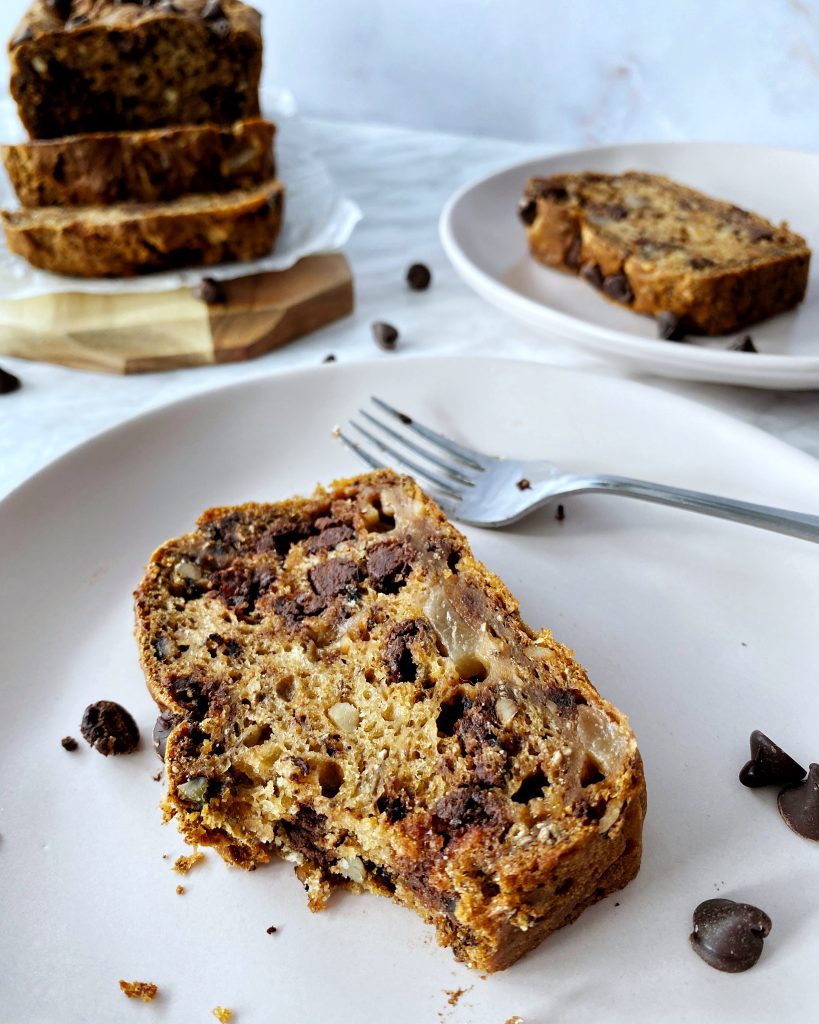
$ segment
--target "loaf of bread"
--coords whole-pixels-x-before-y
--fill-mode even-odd
[[[805,241],[784,224],[777,226],[761,217],[678,184],[662,176],[636,172],[613,175],[588,172],[530,179],[518,208],[533,257],[548,266],[578,274],[609,299],[644,315],[674,314],[684,331],[709,335],[728,334],[794,307],[805,297],[811,251]]]
[[[85,277],[127,276],[191,265],[208,265],[261,258],[271,250],[281,227],[284,187],[276,180],[252,190],[242,190],[219,195],[195,195],[160,204],[126,204],[86,207],[48,207],[1,212],[7,247],[37,267],[56,273]]]
[[[262,55],[261,19],[259,13],[239,0],[148,0],[141,2],[105,0],[34,0],[10,41],[11,90],[24,125],[32,138],[54,138],[72,134],[134,130],[185,124],[227,124],[259,115],[258,87]]]
[[[149,689],[162,711],[154,737],[164,755],[168,786],[165,808],[189,843],[212,845],[230,863],[249,868],[278,855],[293,861],[312,909],[321,909],[334,886],[381,893],[418,912],[459,959],[484,972],[505,968],[599,899],[626,884],[639,870],[645,791],[640,755],[625,716],[601,698],[569,652],[546,632],[534,632],[521,620],[517,603],[501,581],[473,558],[466,540],[411,480],[385,470],[337,483],[307,499],[212,509],[201,516],[196,531],[164,544],[155,552],[136,594],[136,635]]]
[[[230,126],[202,125],[128,132],[95,133],[0,147],[4,165],[20,202],[26,207],[99,205],[123,202],[153,203],[173,200],[190,193],[218,193],[253,188],[275,177],[273,150],[274,124],[256,117]]]

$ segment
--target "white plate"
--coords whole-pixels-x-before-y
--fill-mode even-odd
[[[144,688],[132,637],[131,593],[155,544],[188,528],[206,505],[282,498],[359,468],[328,433],[372,393],[381,394],[452,434],[483,448],[531,457],[549,455],[572,469],[607,469],[814,511],[819,507],[819,466],[807,456],[715,412],[636,384],[521,363],[420,359],[396,364],[332,365],[205,394],[145,416],[85,444],[28,482],[0,504],[3,742],[0,746],[0,1018],[16,1022],[207,1021],[217,1003],[236,1010],[236,1024],[354,1022],[499,1024],[517,1013],[529,1024],[562,1021],[756,1020],[775,992],[780,1020],[813,1020],[819,932],[813,903],[818,849],[790,832],[777,815],[774,793],[744,790],[737,780],[752,728],[761,727],[803,762],[819,757],[819,692],[816,685],[816,613],[819,606],[819,546],[718,521],[599,495],[573,499],[561,524],[548,510],[505,532],[468,531],[477,554],[511,585],[530,624],[550,626],[575,651],[603,692],[629,713],[644,754],[649,795],[644,864],[634,884],[588,911],[512,969],[486,979],[455,963],[417,916],[378,897],[342,895],[321,915],[310,915],[292,868],[279,862],[250,874],[225,866],[213,852],[183,880],[169,870],[183,846],[172,826],[161,827],[150,732],[155,712]],[[740,978],[717,973],[699,960],[687,946],[693,907],[716,894],[756,902],[775,923],[758,966]],[[73,754],[60,748],[62,735],[76,734],[84,705],[101,697],[119,700],[136,715],[145,739],[133,756],[104,759],[84,744]],[[116,985],[119,978],[154,981],[162,992],[151,1008],[128,1004]],[[468,989],[454,1008],[445,992]]]
[[[629,312],[599,298],[583,281],[537,264],[528,253],[524,231],[515,210],[528,177],[583,170],[617,173],[633,169],[665,174],[681,182],[758,212],[774,221],[787,220],[815,249],[819,248],[819,154],[747,145],[707,143],[631,144],[577,151],[520,163],[470,184],[451,197],[440,218],[441,241],[458,274],[474,289],[493,304],[555,338],[565,340],[645,371],[678,378],[776,388],[806,389],[819,387],[819,257],[813,260],[806,300],[795,310],[749,328],[760,354],[724,351],[728,339],[694,339],[690,344],[659,341],[653,320]]]
[[[229,263],[206,268],[208,276],[227,280],[240,276],[289,268],[305,255],[339,249],[345,245],[361,217],[358,205],[343,195],[327,168],[299,117],[293,96],[285,90],[268,90],[262,96],[263,114],[277,124],[275,143],[277,174],[285,184],[285,211],[281,233],[272,252],[261,259],[242,263]],[[88,293],[156,292],[197,285],[205,271],[200,267],[153,273],[126,279],[77,278],[39,270],[8,250],[0,231],[0,295],[5,300],[69,291]],[[13,102],[7,97],[0,105],[0,138],[3,142],[18,141],[25,137]],[[0,207],[17,208],[19,204],[4,169],[0,166]]]

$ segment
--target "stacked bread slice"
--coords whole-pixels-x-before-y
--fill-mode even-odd
[[[44,270],[84,277],[129,276],[163,269],[260,258],[271,250],[281,227],[284,188],[276,178],[273,151],[274,125],[260,117],[258,90],[262,54],[261,15],[238,0],[152,0],[138,4],[103,0],[34,0],[10,43],[11,89],[31,141],[0,148],[5,167],[23,209],[2,213],[8,248]]]

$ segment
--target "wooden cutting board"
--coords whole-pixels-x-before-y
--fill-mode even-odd
[[[172,291],[108,294],[71,292],[0,302],[0,353],[78,368],[124,374],[162,370],[252,359],[353,312],[353,286],[351,270],[343,254],[333,253],[305,257],[289,270],[246,276],[222,283],[225,301],[207,304],[188,287]]]

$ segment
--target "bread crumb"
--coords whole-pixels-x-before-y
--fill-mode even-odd
[[[233,1017],[233,1011],[225,1007],[217,1006],[212,1011],[214,1017],[222,1024],[227,1024]]]
[[[179,896],[185,893],[185,888],[181,884],[176,886],[176,892]]]
[[[130,982],[123,980],[119,980],[119,986],[122,991],[129,999],[140,998],[143,1002],[148,1003],[152,1001],[157,994],[158,988],[156,984],[145,982],[136,981]]]
[[[446,995],[448,995],[448,1005],[455,1007],[463,995],[470,990],[471,986],[470,987],[453,990],[444,990]]]
[[[160,772],[155,773],[157,774],[152,775],[152,779],[157,782],[161,781],[162,777],[162,773]]]
[[[197,849],[190,855],[182,855],[177,858],[173,865],[172,870],[182,875],[187,874],[199,861],[203,860],[205,855]]]
[[[525,1024],[524,1020],[519,1016],[515,1015],[507,1020],[504,1024]]]

